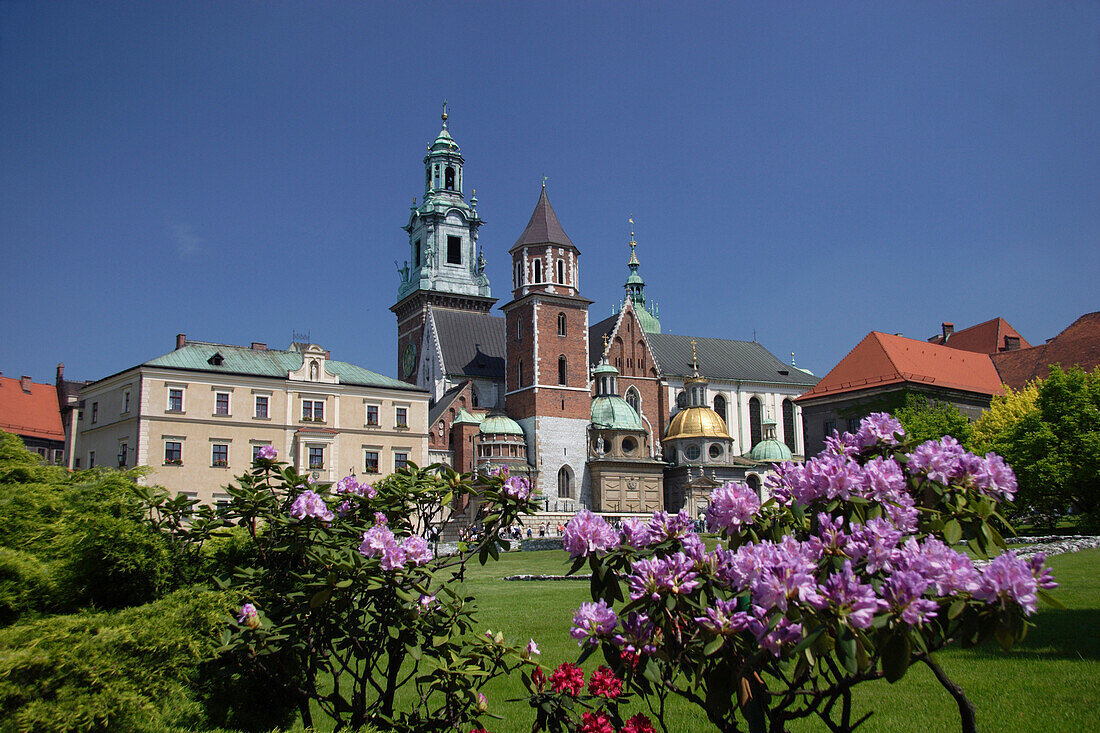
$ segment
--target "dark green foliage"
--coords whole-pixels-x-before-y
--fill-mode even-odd
[[[59,569],[60,577],[78,605],[91,605],[99,608],[114,609],[143,604],[156,599],[170,588],[173,572],[166,544],[157,533],[129,518],[87,514],[79,516],[71,525],[72,533],[59,540],[66,553]]]
[[[198,727],[206,723],[202,707],[190,687],[196,683],[200,665],[213,657],[218,644],[217,635],[232,605],[224,595],[208,591],[184,590],[142,607],[116,612],[88,612],[21,623],[0,632],[0,731],[100,731],[113,730],[160,731]]]
[[[958,408],[949,403],[931,400],[926,395],[910,393],[905,398],[904,405],[892,413],[905,427],[908,438],[919,443],[929,440],[936,440],[948,434],[964,444],[969,441],[972,430],[968,418],[960,412]]]
[[[7,625],[26,614],[52,610],[57,601],[57,590],[52,567],[33,555],[0,546],[0,625]]]

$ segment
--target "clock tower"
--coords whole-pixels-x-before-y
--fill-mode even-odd
[[[396,302],[390,309],[397,317],[398,378],[415,385],[429,387],[430,376],[424,368],[425,328],[431,309],[446,309],[488,314],[494,303],[485,271],[485,259],[477,243],[479,228],[483,222],[478,215],[476,191],[467,203],[464,194],[463,157],[447,126],[448,115],[444,104],[441,130],[424,157],[425,175],[422,202],[418,205],[414,197],[407,225],[403,227],[409,238],[408,258],[402,263],[395,262],[400,278]]]

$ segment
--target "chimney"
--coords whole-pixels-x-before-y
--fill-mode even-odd
[[[942,337],[945,342],[948,340],[949,336],[953,334],[954,330],[954,324],[951,322],[942,322],[941,327]]]
[[[1012,336],[1006,335],[1004,338],[1004,350],[1007,351],[1020,350],[1020,336]]]
[[[20,377],[20,386],[23,391],[30,394],[30,388],[31,378],[25,375]]]
[[[63,373],[64,367],[63,363],[58,363],[56,370],[56,384],[61,385],[63,382]]]
[[[251,350],[263,351],[267,349],[266,343],[256,342],[251,342]]]
[[[178,350],[182,348],[186,345],[186,335],[182,333],[176,335],[176,342],[175,349]]]
[[[324,353],[324,358],[327,360],[331,358],[330,356],[330,352],[329,350],[325,350]]]

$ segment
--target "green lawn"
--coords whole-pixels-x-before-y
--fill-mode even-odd
[[[940,653],[941,664],[977,706],[979,729],[991,731],[1100,731],[1100,557],[1100,549],[1053,557],[1051,563],[1062,586],[1056,592],[1067,610],[1042,608],[1034,618],[1038,625],[1019,646],[1006,653],[994,644],[970,650],[951,650]],[[588,583],[567,581],[503,582],[500,577],[517,573],[565,573],[567,556],[562,552],[502,554],[500,561],[472,571],[466,587],[478,599],[482,624],[521,642],[532,636],[539,642],[545,667],[577,659],[578,646],[567,634],[573,609],[588,598]],[[873,682],[857,688],[857,709],[876,711],[861,731],[958,731],[958,715],[953,701],[924,667],[914,667],[899,683]],[[492,709],[505,717],[486,726],[493,733],[527,733],[532,719],[525,704],[503,702],[523,693],[519,680],[504,680],[488,690]],[[713,731],[694,709],[678,705],[672,712],[670,731]],[[795,730],[820,730],[808,721]]]

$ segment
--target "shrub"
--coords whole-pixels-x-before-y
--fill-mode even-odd
[[[151,731],[204,725],[203,709],[191,691],[201,662],[213,658],[218,645],[217,633],[231,605],[226,595],[208,591],[182,590],[147,606],[115,612],[88,612],[24,622],[0,631],[0,712],[9,730],[94,731],[121,730]]]
[[[50,566],[33,555],[8,548],[0,547],[0,625],[9,625],[25,614],[52,610],[56,603],[57,589]]]

